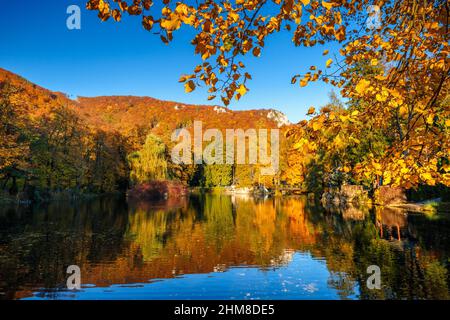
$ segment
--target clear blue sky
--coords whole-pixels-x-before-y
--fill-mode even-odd
[[[101,22],[93,11],[87,11],[84,7],[86,0],[48,0],[44,1],[3,1],[0,13],[0,67],[16,73],[43,87],[75,96],[126,95],[150,96],[160,99],[199,104],[222,104],[219,99],[208,103],[206,90],[198,90],[189,94],[184,93],[183,85],[177,82],[181,74],[191,72],[195,66],[201,62],[201,58],[194,54],[194,48],[190,43],[193,32],[175,32],[173,42],[168,46],[163,44],[158,37],[144,30],[138,17],[126,17],[119,23],[109,22]],[[303,119],[309,106],[323,106],[328,100],[328,93],[332,90],[331,86],[320,82],[314,83],[303,88],[289,83],[293,74],[306,72],[310,65],[324,65],[327,58],[322,56],[323,47],[309,48],[295,47],[288,32],[281,32],[268,40],[260,58],[250,57],[244,60],[254,79],[248,83],[250,90],[237,104],[234,98],[230,108],[236,110],[262,108],[273,108],[283,111],[293,123]],[[72,4],[78,5],[82,8],[81,17],[81,30],[67,30],[66,25],[66,8]]]

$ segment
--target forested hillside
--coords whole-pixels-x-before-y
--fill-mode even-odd
[[[170,149],[176,143],[171,141],[171,134],[175,129],[185,128],[192,132],[193,121],[202,121],[203,129],[216,128],[223,131],[227,129],[269,128],[285,128],[288,121],[283,114],[275,110],[261,110],[233,111],[219,106],[191,105],[176,102],[159,100],[148,97],[118,96],[69,99],[65,94],[51,91],[30,82],[6,70],[0,69],[1,136],[0,157],[0,181],[2,190],[11,195],[23,194],[24,198],[48,198],[52,193],[66,191],[81,193],[108,192],[127,189],[130,183],[144,182],[154,169],[160,168],[161,162],[154,168],[148,159],[140,159],[146,152],[151,154],[160,149],[163,166],[167,169],[161,178],[178,180],[189,185],[212,187],[236,184],[246,187],[262,180],[254,166],[244,165],[234,166],[228,165],[199,165],[181,166],[170,163]],[[274,184],[274,177],[269,177],[265,183]],[[136,171],[143,172],[137,181]]]

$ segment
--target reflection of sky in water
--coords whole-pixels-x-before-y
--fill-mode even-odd
[[[309,253],[295,253],[289,263],[284,266],[264,270],[254,267],[235,267],[222,272],[215,272],[207,274],[190,274],[171,279],[164,279],[145,284],[127,285],[115,285],[108,287],[97,287],[85,286],[79,292],[63,291],[50,293],[51,298],[60,299],[187,299],[339,299],[338,290],[329,287],[330,273],[327,268],[325,261],[314,259]],[[28,299],[35,299],[50,298],[43,292],[35,292],[34,296]],[[353,299],[357,298],[359,291],[356,284],[353,288],[354,294],[347,297]]]

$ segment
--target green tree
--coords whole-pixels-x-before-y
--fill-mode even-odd
[[[225,164],[211,164],[204,167],[204,179],[206,187],[227,186],[231,185],[232,181],[232,166]]]
[[[166,159],[166,147],[160,138],[152,134],[146,136],[146,140],[141,150],[131,153],[128,157],[129,164],[131,169],[130,176],[132,183],[142,183],[154,180],[164,180],[168,178],[168,163]]]
[[[81,178],[83,167],[82,151],[83,151],[81,138],[83,133],[80,129],[78,117],[66,107],[60,107],[54,109],[49,115],[41,118],[37,124],[31,146],[31,163],[32,169],[30,178],[35,185],[46,188],[47,190],[64,189],[74,188],[78,186]]]

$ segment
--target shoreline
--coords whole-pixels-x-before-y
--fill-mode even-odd
[[[64,201],[71,202],[69,201],[88,200],[104,196],[113,195],[119,196],[123,194],[126,198],[127,192],[90,193],[75,193],[72,191],[64,191],[62,192],[50,193],[51,197],[40,200],[21,199],[16,196],[11,196],[0,193],[0,204],[9,205],[18,205],[22,206],[37,205],[53,202]],[[302,195],[286,193],[281,193],[280,190],[274,190],[263,192],[247,187],[238,188],[222,187],[207,188],[199,187],[188,187],[189,194],[208,194],[238,196],[240,195],[258,198],[288,197],[305,196],[310,198],[309,193],[302,194]],[[440,198],[435,198],[417,202],[394,203],[386,205],[382,205],[374,203],[361,202],[351,203],[358,206],[364,205],[370,208],[378,206],[380,207],[402,209],[412,213],[433,214],[437,212],[450,212],[450,202],[444,201]]]

